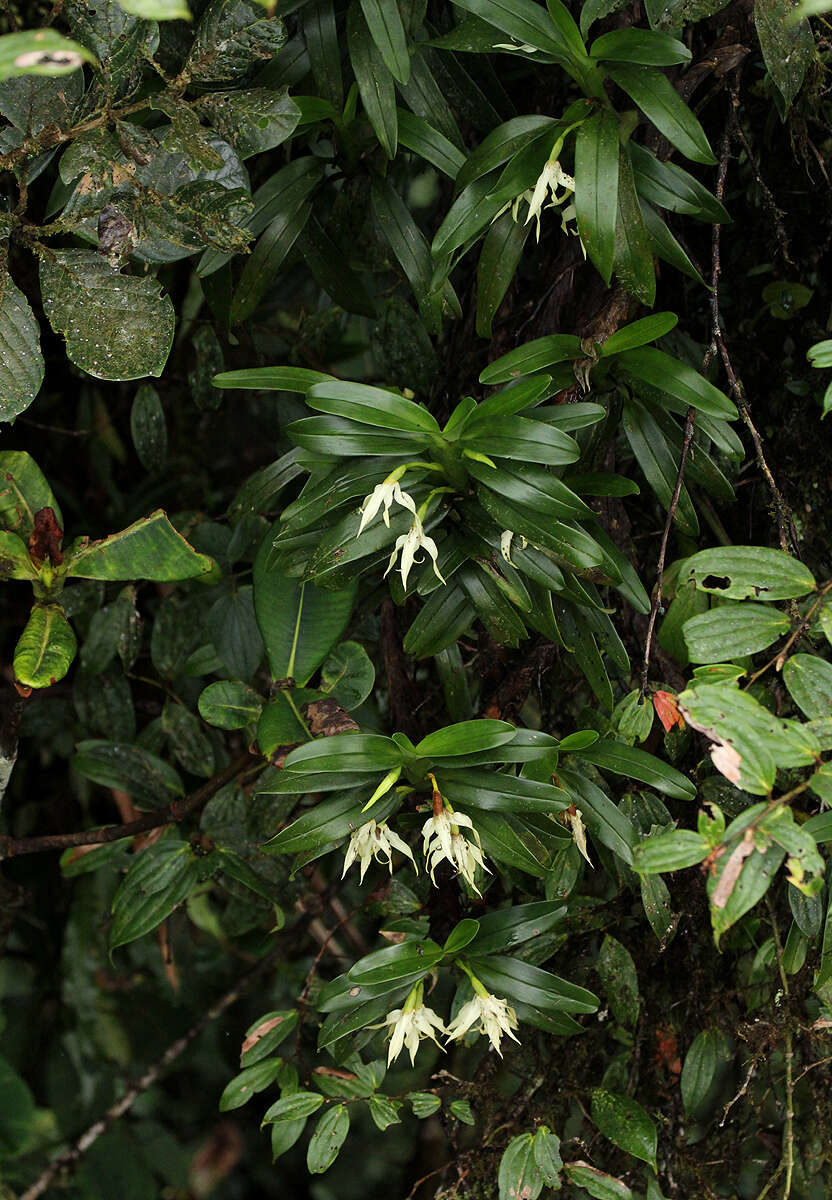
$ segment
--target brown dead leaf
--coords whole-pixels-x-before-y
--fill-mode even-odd
[[[733,891],[741,872],[744,861],[754,852],[753,830],[747,828],[742,840],[735,848],[726,863],[711,897],[711,902],[715,908],[724,908]]]
[[[63,561],[62,544],[63,532],[50,505],[39,510],[34,516],[34,526],[33,531],[28,540],[28,547],[32,560],[39,564],[44,562],[47,558],[55,565],[60,565]]]
[[[305,706],[305,717],[312,734],[316,736],[333,736],[339,734],[358,731],[359,726],[341,705],[331,697],[316,701],[312,702]]]
[[[728,743],[720,742],[710,748],[710,753],[714,766],[732,783],[739,785],[740,781],[742,760],[738,751]]]

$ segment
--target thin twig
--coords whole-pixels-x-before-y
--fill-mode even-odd
[[[662,612],[663,586],[663,577],[668,543],[671,529],[677,510],[684,479],[686,465],[693,437],[696,409],[691,405],[687,412],[678,471],[662,535],[656,570],[656,583],[654,588],[646,637],[641,677],[641,696],[643,697],[647,689],[653,638],[657,617]]]
[[[784,1031],[785,1082],[785,1117],[782,1141],[783,1148],[779,1168],[785,1172],[785,1180],[782,1200],[789,1200],[790,1195],[794,1163],[794,1138],[793,1121],[794,1115],[793,1094],[794,1090],[793,1075],[793,1049],[792,1030],[787,1027]],[[773,902],[769,892],[766,897],[776,954],[777,964],[784,996],[788,998],[790,994],[788,982],[783,960],[783,950]]]
[[[0,861],[19,855],[65,849],[69,847],[105,844],[136,835],[161,826],[179,822],[198,809],[219,791],[252,764],[251,755],[245,754],[238,758],[222,771],[191,794],[175,800],[163,809],[147,813],[136,820],[119,825],[110,825],[79,832],[21,838],[0,835]]]
[[[796,532],[790,510],[777,485],[765,456],[762,439],[752,419],[749,405],[743,384],[736,374],[727,346],[721,324],[719,302],[719,287],[721,272],[721,227],[718,223],[713,225],[712,242],[711,318],[712,324],[712,336],[719,351],[732,395],[741,418],[753,442],[757,465],[765,480],[772,498],[780,545],[783,551],[799,558]],[[737,112],[739,103],[737,91],[732,89],[729,120],[723,135],[715,193],[718,200],[723,201],[730,146],[734,136],[739,137]]]
[[[176,1039],[136,1082],[130,1085],[123,1096],[83,1133],[68,1150],[53,1160],[30,1188],[20,1196],[19,1200],[38,1200],[60,1173],[74,1171],[82,1158],[94,1143],[120,1118],[130,1109],[142,1093],[155,1084],[162,1072],[183,1053],[205,1028],[241,997],[251,984],[271,967],[278,958],[283,949],[282,945],[278,945],[245,974],[198,1019],[180,1038]]]

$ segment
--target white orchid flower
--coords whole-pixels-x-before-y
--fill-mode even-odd
[[[360,881],[362,882],[367,869],[373,858],[379,862],[386,862],[392,876],[392,850],[398,850],[410,859],[418,874],[418,870],[411,849],[397,834],[384,823],[378,824],[372,819],[352,833],[346,853],[342,875],[343,879],[351,865],[358,859],[360,863]]]
[[[580,811],[573,804],[563,812],[562,817],[571,829],[572,835],[579,852],[589,865],[593,866],[587,850],[586,829]]]
[[[423,851],[432,880],[435,885],[435,869],[445,859],[461,875],[476,894],[482,895],[475,883],[475,874],[477,866],[489,873],[482,856],[480,839],[470,817],[459,811],[450,812],[444,806],[427,820],[422,828],[423,842]],[[474,841],[469,841],[461,832],[462,827],[470,830]]]
[[[388,1053],[388,1068],[406,1046],[413,1066],[421,1038],[429,1037],[442,1049],[436,1035],[437,1031],[445,1034],[449,1032],[444,1023],[435,1011],[423,1004],[423,982],[420,980],[409,993],[403,1008],[391,1011],[386,1018],[384,1024],[390,1027],[391,1038]]]
[[[477,979],[470,975],[475,991],[474,997],[462,1007],[448,1028],[449,1041],[458,1040],[464,1037],[469,1030],[476,1027],[479,1032],[486,1034],[495,1050],[502,1057],[500,1046],[503,1035],[506,1034],[519,1044],[519,1039],[515,1037],[513,1030],[518,1028],[516,1013],[505,1000],[489,993]]]
[[[413,498],[401,489],[400,481],[404,474],[404,468],[397,468],[383,481],[374,488],[373,492],[364,499],[361,506],[361,521],[356,536],[360,536],[364,529],[375,516],[383,505],[382,516],[385,524],[389,529],[390,523],[389,515],[391,506],[394,502],[407,509],[416,516],[416,507]]]
[[[540,216],[544,207],[556,207],[563,203],[575,189],[575,180],[563,171],[557,159],[550,159],[545,164],[530,195],[527,191],[522,198],[528,198],[528,213],[524,224],[529,224],[532,219],[536,219],[536,237],[539,242],[540,234]],[[558,195],[557,189],[560,185],[565,189],[562,195]],[[551,196],[550,204],[546,205],[547,196]]]
[[[421,518],[414,513],[414,522],[407,534],[399,536],[391,553],[387,569],[384,573],[385,579],[393,567],[401,550],[400,571],[404,588],[406,589],[408,576],[414,563],[419,563],[423,560],[415,556],[420,549],[425,549],[432,559],[434,572],[442,583],[446,582],[438,569],[437,560],[438,551],[435,541],[425,533]]]

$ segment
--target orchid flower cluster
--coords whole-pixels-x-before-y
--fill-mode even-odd
[[[422,850],[433,884],[437,865],[446,860],[477,895],[482,895],[475,883],[476,867],[490,873],[483,859],[480,839],[472,820],[467,814],[454,810],[442,796],[433,775],[429,775],[433,788],[433,813],[422,827],[423,846]],[[408,844],[384,822],[377,824],[373,818],[352,832],[345,856],[342,879],[355,860],[359,860],[361,882],[372,859],[388,866],[392,875],[392,852],[395,848],[408,857],[418,874],[418,867]],[[382,792],[378,788],[370,802],[374,802]],[[462,834],[462,829],[470,830],[470,838]]]
[[[447,582],[440,573],[437,563],[438,550],[435,541],[425,533],[423,523],[428,506],[435,492],[431,493],[417,511],[413,497],[402,490],[400,482],[407,468],[406,464],[397,468],[374,488],[373,492],[364,499],[361,508],[361,520],[356,537],[360,535],[383,506],[382,517],[388,529],[390,524],[389,515],[391,506],[395,503],[411,512],[414,518],[410,530],[397,538],[384,577],[390,574],[401,551],[400,570],[403,586],[406,590],[408,576],[413,566],[424,560],[416,557],[419,550],[424,549],[432,559],[434,572],[443,585]]]
[[[402,1008],[391,1011],[379,1028],[386,1026],[390,1037],[388,1053],[388,1067],[406,1046],[413,1066],[420,1041],[424,1038],[429,1038],[442,1049],[436,1033],[444,1034],[448,1043],[462,1039],[472,1030],[485,1034],[498,1054],[502,1057],[501,1041],[504,1034],[520,1044],[513,1031],[518,1028],[516,1013],[506,1000],[491,994],[464,963],[459,963],[469,978],[475,995],[460,1010],[447,1026],[439,1015],[424,1003],[424,980],[418,981],[410,991]]]

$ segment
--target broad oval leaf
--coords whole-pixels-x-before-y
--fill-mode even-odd
[[[815,590],[817,585],[809,569],[798,560],[782,551],[759,546],[731,546],[711,548],[694,554],[682,564],[677,587],[689,580],[695,588],[733,600],[745,600],[776,601],[797,598]]]
[[[92,250],[51,250],[40,259],[40,277],[44,309],[53,329],[65,337],[68,356],[77,365],[95,377],[108,380],[127,380],[161,374],[171,348],[175,322],[173,306],[169,298],[160,294],[160,284],[151,276],[126,275],[111,266],[103,256]]]
[[[75,656],[77,641],[61,605],[35,603],[15,648],[13,666],[16,679],[23,686],[38,689],[49,687],[65,676]]]
[[[603,1134],[619,1148],[650,1165],[656,1172],[657,1129],[654,1121],[640,1104],[626,1096],[618,1095],[603,1089],[595,1089],[592,1094],[592,1119]]]
[[[15,285],[6,271],[0,268],[0,421],[10,421],[26,410],[38,394],[44,375],[44,364],[40,349],[39,327],[25,296]],[[0,63],[2,63],[2,42],[7,39],[0,39]]]

